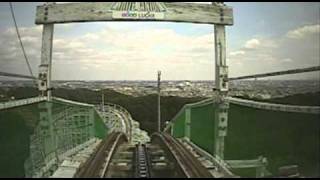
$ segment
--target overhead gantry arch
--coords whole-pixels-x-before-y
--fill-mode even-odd
[[[228,25],[233,25],[233,12],[231,8],[221,3],[206,4],[190,3],[152,2],[88,2],[86,3],[51,4],[37,7],[36,24],[70,23],[75,22],[109,21],[154,21],[180,22],[193,23],[215,24]]]
[[[41,64],[39,67],[39,89],[43,95],[47,95],[47,100],[51,101],[52,97],[51,93],[52,89],[51,84],[52,60],[52,48],[54,24],[59,23],[93,22],[102,21],[151,21],[174,22],[197,23],[214,25],[214,34],[215,60],[215,80],[216,88],[219,93],[219,107],[220,111],[217,111],[215,115],[217,120],[218,128],[215,135],[216,143],[215,151],[223,160],[224,142],[224,138],[227,133],[227,117],[228,103],[225,99],[228,91],[228,67],[226,64],[226,47],[225,26],[233,25],[233,9],[222,3],[214,2],[210,4],[187,3],[155,2],[87,2],[85,3],[68,3],[62,4],[48,3],[37,7],[35,24],[43,24],[43,30],[41,56]]]

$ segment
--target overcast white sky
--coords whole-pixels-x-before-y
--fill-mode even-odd
[[[163,80],[214,80],[214,38],[212,25],[189,24],[185,23],[147,22],[101,22],[99,23],[80,23],[60,25],[55,26],[53,57],[53,79],[60,80],[155,80],[157,71],[161,69]],[[234,8],[234,26],[227,27],[227,62],[229,67],[230,77],[243,75],[319,65],[320,17],[320,4],[316,2],[310,3],[257,3],[231,2],[226,4]],[[18,41],[7,2],[0,2],[0,71],[14,73],[29,74]],[[22,39],[35,74],[37,73],[40,60],[40,55],[42,26],[38,26],[34,24],[36,6],[43,3],[18,3],[14,3],[17,22],[20,28]],[[312,79],[319,78],[319,72],[296,75],[284,76],[276,78]]]

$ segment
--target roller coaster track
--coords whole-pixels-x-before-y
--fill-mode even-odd
[[[108,135],[108,138],[107,138],[101,143],[99,148],[98,148],[97,152],[95,152],[93,156],[90,157],[87,161],[78,171],[75,176],[76,177],[84,178],[85,177],[101,177],[99,178],[105,177],[112,156],[115,152],[118,146],[123,143],[127,141],[127,140],[124,134],[119,132],[115,132],[117,133],[112,133]]]
[[[96,151],[90,156],[86,162],[81,165],[74,176],[74,177],[78,178],[91,177],[95,178],[114,177],[127,177],[146,178],[157,177],[153,173],[155,169],[160,168],[154,164],[150,158],[151,155],[150,146],[160,145],[158,150],[165,151],[167,162],[171,163],[166,165],[170,168],[172,163],[174,164],[174,168],[166,169],[170,171],[168,176],[179,177],[197,178],[204,177],[213,177],[206,167],[204,167],[198,159],[182,143],[170,135],[162,133],[155,133],[152,138],[157,139],[151,143],[153,144],[139,144],[131,151],[136,156],[130,156],[131,158],[127,160],[134,164],[127,169],[131,173],[126,173],[119,167],[110,167],[120,162],[125,162],[119,158],[119,152],[121,155],[121,148],[131,146],[131,145],[124,143],[128,141],[123,133],[110,133],[108,138],[104,139],[100,144]],[[173,156],[173,161],[169,160]]]
[[[215,40],[216,59],[218,63],[216,63],[216,77],[217,88],[220,92],[219,96],[223,96],[220,100],[243,106],[260,109],[276,111],[301,113],[320,114],[320,107],[286,105],[261,102],[230,97],[223,98],[226,93],[222,91],[228,92],[228,87],[225,82],[230,81],[293,74],[311,72],[320,70],[320,66],[266,73],[227,78],[228,74],[225,56],[225,25],[233,25],[233,19],[232,9],[219,3],[214,3],[206,8],[201,5],[181,4],[183,5],[164,3],[143,3],[137,2],[133,3],[125,2],[120,3],[106,4],[107,11],[102,12],[100,4],[73,4],[69,6],[49,4],[37,7],[36,24],[44,24],[43,33],[41,64],[39,67],[39,78],[33,76],[27,56],[23,46],[11,3],[10,5],[12,14],[20,44],[28,66],[31,76],[4,72],[0,72],[1,76],[39,80],[39,89],[43,94],[47,92],[47,97],[37,97],[0,103],[0,110],[4,110],[36,103],[48,100],[51,101],[51,73],[53,30],[53,24],[58,23],[80,22],[95,21],[124,20],[129,18],[117,18],[116,11],[123,11],[132,10],[144,12],[146,11],[156,13],[165,12],[174,17],[165,16],[160,21],[202,23],[215,24]],[[111,114],[121,120],[122,125],[125,126],[125,132],[112,132],[102,141],[97,149],[80,167],[74,177],[109,177],[108,170],[113,171],[119,171],[110,167],[115,154],[119,153],[119,146],[131,140],[132,128],[132,119],[128,111],[120,106],[109,103],[110,108],[107,112],[94,105],[76,102],[58,98],[52,98],[60,103],[78,105],[94,108],[103,120]],[[192,178],[214,177],[190,149],[187,148],[189,139],[184,143],[166,133],[155,133],[152,137],[157,140],[153,141],[153,145],[158,143],[164,149],[172,156],[175,161],[175,166],[177,171],[182,172],[182,176]],[[149,161],[149,155],[148,146],[139,144],[135,150],[135,167],[130,170],[135,171],[135,177],[152,177],[152,171],[153,165]],[[68,119],[64,112],[59,113],[60,109],[52,111],[51,106],[47,106],[48,114],[41,113],[48,116],[49,121],[57,121],[60,119]],[[189,105],[185,105],[178,115],[184,112],[187,107],[198,107],[207,104],[216,103],[211,99]],[[82,114],[80,110],[69,107],[64,110],[70,114],[83,116],[89,113]],[[183,11],[189,9],[197,13],[199,10],[199,20],[195,20],[194,16],[185,16]],[[227,108],[221,106],[219,116],[223,121],[227,116]],[[90,8],[91,13],[84,13],[80,10]],[[216,169],[223,160],[211,166]],[[223,175],[227,174],[232,175],[225,167]],[[192,145],[189,141],[189,147],[195,149]],[[140,20],[145,21],[150,19],[141,18]],[[51,135],[53,138],[53,128],[51,128]],[[230,161],[234,164],[239,163],[236,161]],[[50,11],[49,16],[47,11],[49,7]],[[208,13],[211,8],[213,13]],[[94,17],[91,15],[99,12]],[[112,10],[112,15],[108,12]],[[135,18],[129,20],[139,20]],[[58,114],[54,116],[51,114]]]
[[[212,178],[212,176],[204,166],[196,159],[191,152],[186,149],[181,142],[169,135],[164,133],[155,133],[154,135],[153,133],[153,138],[157,138],[161,140],[169,150],[169,152],[173,155],[179,166],[182,170],[186,178]]]
[[[136,146],[136,151],[135,162],[136,166],[135,171],[135,177],[138,178],[149,178],[151,177],[150,170],[150,166],[149,157],[146,146],[145,144],[139,144],[137,145]]]
[[[115,115],[119,117],[119,118],[123,120],[122,123],[124,123],[125,131],[125,132],[128,136],[129,140],[130,141],[132,137],[132,119],[131,115],[126,109],[119,105],[110,103],[105,103],[104,106],[104,108],[100,105],[95,106],[95,108],[100,116],[107,120],[108,119],[110,115]],[[105,123],[107,123],[106,121]]]

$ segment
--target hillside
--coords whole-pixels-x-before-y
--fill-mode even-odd
[[[140,127],[150,133],[154,132],[157,128],[157,95],[155,94],[140,97],[136,97],[125,95],[109,89],[106,89],[102,91],[105,95],[105,101],[121,105],[129,111],[134,119],[140,122]],[[95,91],[87,89],[75,89],[77,90],[59,88],[54,90],[53,93],[54,96],[76,101],[97,104],[101,104],[101,91]],[[161,97],[161,113],[162,125],[164,125],[165,121],[169,121],[182,107],[185,104],[199,101],[203,99],[199,97],[189,98],[175,97],[171,96]],[[2,89],[0,89],[0,93],[4,94],[8,97],[14,96],[17,99],[28,97],[32,97],[37,96],[38,92],[36,89],[27,87],[24,88],[21,87],[17,88],[13,88],[9,91],[5,91]],[[9,98],[3,98],[2,101],[3,101]]]
[[[136,97],[125,95],[109,89],[106,89],[102,91],[105,95],[105,101],[121,105],[129,111],[134,119],[141,123],[141,128],[145,130],[150,133],[154,132],[156,130],[157,112],[157,95],[155,94],[144,96]],[[76,89],[76,90],[59,88],[53,91],[53,95],[55,96],[77,101],[95,104],[101,104],[101,91],[95,91],[87,89]],[[162,125],[164,125],[165,121],[169,121],[182,107],[185,104],[199,101],[205,98],[198,97],[190,98],[185,98],[173,96],[161,97],[161,109]],[[317,93],[298,94],[290,96],[279,98],[264,100],[262,101],[266,102],[281,103],[285,104],[300,105],[320,106],[320,92],[316,92]],[[23,87],[13,88],[6,92],[2,89],[0,89],[0,93],[4,94],[8,97],[14,96],[17,99],[36,96],[38,92],[35,88]],[[253,100],[261,101],[263,100],[254,99]]]

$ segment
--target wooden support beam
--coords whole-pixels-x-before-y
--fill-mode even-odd
[[[266,165],[261,159],[253,159],[251,160],[226,160],[227,164],[232,168],[234,169],[245,168],[254,168],[263,166],[267,166]]]
[[[266,168],[268,164],[267,158],[260,156],[256,159],[244,160],[226,160],[227,163],[229,167],[230,167],[233,169],[250,168],[255,168],[256,170],[256,177],[260,178],[270,174],[270,173]]]
[[[224,139],[227,134],[228,116],[228,101],[227,103],[226,98],[228,91],[228,79],[227,81],[228,73],[226,63],[226,46],[225,29],[225,25],[214,25],[215,43],[215,86],[219,97],[218,102],[217,108],[215,109],[214,124],[214,134],[215,132],[214,141],[214,149],[215,155],[224,160]]]
[[[228,91],[228,68],[226,65],[226,43],[225,30],[225,26],[221,25],[215,25],[214,27],[215,41],[215,81],[216,84],[215,87],[220,93],[224,91]]]
[[[154,6],[162,6],[158,8],[153,8],[148,11],[133,11],[128,5],[128,8],[119,10],[115,8],[119,2],[85,2],[81,3],[53,4],[46,6],[38,6],[36,13],[36,24],[61,23],[81,22],[102,21],[163,21],[178,22],[197,23],[214,24],[233,25],[233,9],[224,5],[213,5],[189,3],[166,3],[162,2],[151,5]],[[128,16],[128,12],[132,14],[136,13],[136,16]],[[150,4],[155,2],[146,2]],[[147,19],[146,15],[150,15],[151,14]],[[158,9],[162,9],[159,13]]]
[[[54,25],[52,24],[47,24],[43,25],[42,43],[41,56],[41,64],[39,67],[39,90],[43,92],[43,93],[47,92],[47,100],[50,101],[52,96],[51,91],[51,76],[52,56],[52,47],[53,39]]]

